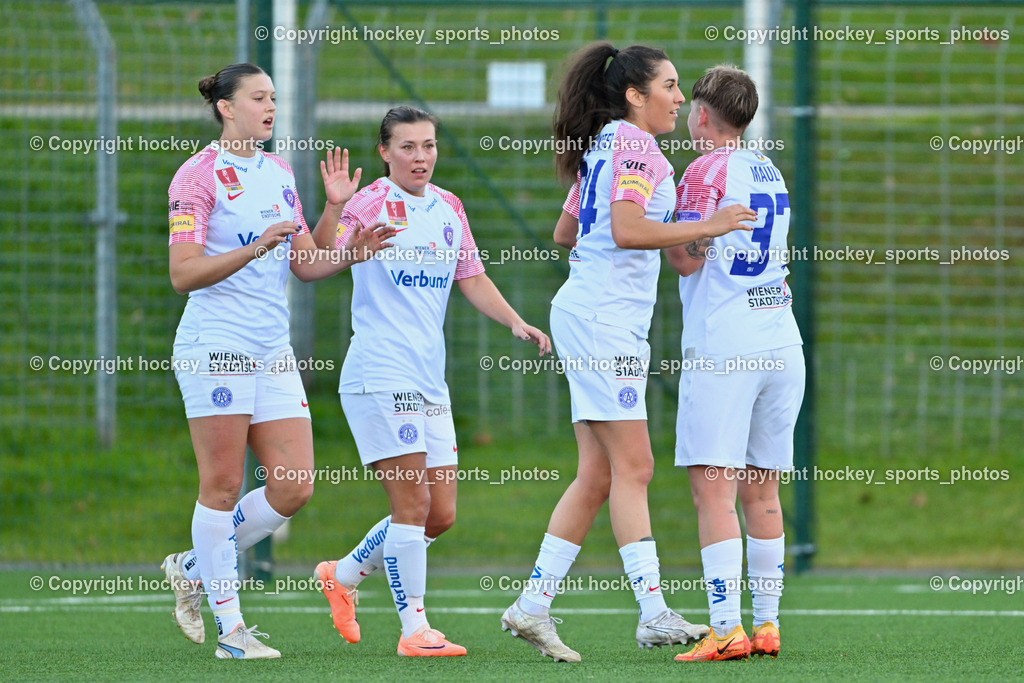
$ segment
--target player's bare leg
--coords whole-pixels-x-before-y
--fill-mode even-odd
[[[555,624],[561,621],[549,615],[549,607],[556,593],[558,585],[564,577],[599,511],[608,498],[611,481],[611,471],[608,456],[586,422],[576,422],[574,426],[578,449],[578,464],[576,476],[564,493],[553,511],[539,558],[530,582],[519,599],[505,611],[501,619],[502,629],[527,642],[543,655],[552,657],[556,661],[581,662],[579,653],[565,645],[558,636]]]
[[[653,475],[654,462],[646,420],[623,420],[588,423],[593,435],[608,456],[611,476],[609,495],[609,513],[625,572],[629,578],[640,610],[636,638],[640,648],[693,642],[708,632],[707,626],[691,624],[667,607],[662,593],[660,569],[655,540],[652,536],[646,490]]]

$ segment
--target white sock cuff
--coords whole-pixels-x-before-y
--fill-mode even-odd
[[[738,581],[742,574],[742,559],[743,547],[741,538],[731,538],[705,547],[701,549],[702,562],[705,578],[735,579]]]
[[[775,539],[758,539],[747,535],[748,576],[767,578],[782,578],[784,574],[782,567],[785,557],[785,534]]]
[[[425,526],[418,526],[399,524],[391,522],[388,528],[386,540],[394,544],[403,544],[419,542],[424,542],[425,530]]]
[[[563,577],[567,575],[579,552],[581,547],[551,534],[545,533],[538,558],[538,564],[546,571],[555,576]]]
[[[273,508],[269,503],[266,497],[266,486],[263,486],[248,493],[243,499],[250,498],[254,506],[254,510],[268,523],[279,526],[291,518],[282,515]]]
[[[204,506],[197,501],[194,510],[194,514],[193,518],[194,522],[210,524],[221,524],[225,520],[231,520],[234,514],[233,510],[225,511],[217,510]]]
[[[657,552],[656,541],[639,541],[627,544],[620,548],[619,552],[623,562],[624,571],[628,575],[638,571],[649,572],[657,572],[660,568]]]

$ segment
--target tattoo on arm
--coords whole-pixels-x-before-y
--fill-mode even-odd
[[[707,247],[711,245],[712,239],[708,237],[688,243],[685,247],[686,252],[692,259],[704,259]]]

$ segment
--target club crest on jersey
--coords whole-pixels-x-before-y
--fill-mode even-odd
[[[219,408],[226,408],[231,405],[233,397],[232,392],[226,387],[217,387],[212,391],[211,398],[213,405]]]
[[[408,226],[408,220],[404,201],[387,200],[385,203],[388,217],[388,222],[397,226]]]
[[[631,409],[635,407],[638,401],[638,393],[632,386],[628,386],[621,389],[618,394],[618,401],[621,406],[627,409]]]
[[[443,232],[444,238],[448,247],[453,247],[454,231],[451,225],[445,224]]]
[[[286,187],[283,191],[283,198],[286,203],[290,208],[294,208],[296,203],[296,195],[294,191],[290,187]]]
[[[401,425],[398,431],[399,439],[405,444],[410,445],[416,442],[418,438],[418,431],[413,424],[405,423]]]
[[[238,178],[235,168],[231,167],[225,167],[216,171],[216,176],[227,191],[227,197],[229,201],[235,199],[243,193],[244,189]]]

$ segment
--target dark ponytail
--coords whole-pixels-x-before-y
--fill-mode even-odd
[[[223,124],[223,118],[217,106],[218,102],[222,99],[231,100],[240,86],[242,80],[245,76],[266,74],[260,67],[249,63],[239,63],[225,67],[213,75],[202,78],[198,84],[198,89],[208,104],[212,106],[213,113],[217,122]]]
[[[645,96],[649,93],[649,84],[656,77],[659,63],[669,59],[663,50],[636,45],[617,51],[610,42],[602,41],[586,46],[574,56],[568,71],[559,88],[553,126],[555,139],[563,142],[563,151],[555,156],[556,173],[562,182],[574,182],[583,154],[589,149],[593,137],[610,121],[627,117],[630,106],[625,96],[628,89],[632,87]]]
[[[399,124],[429,121],[434,126],[435,136],[439,126],[439,119],[431,113],[418,108],[406,105],[391,108],[384,117],[380,126],[377,143],[379,147],[387,147],[391,140],[394,126]],[[384,162],[384,176],[388,177],[390,173],[389,163]]]

